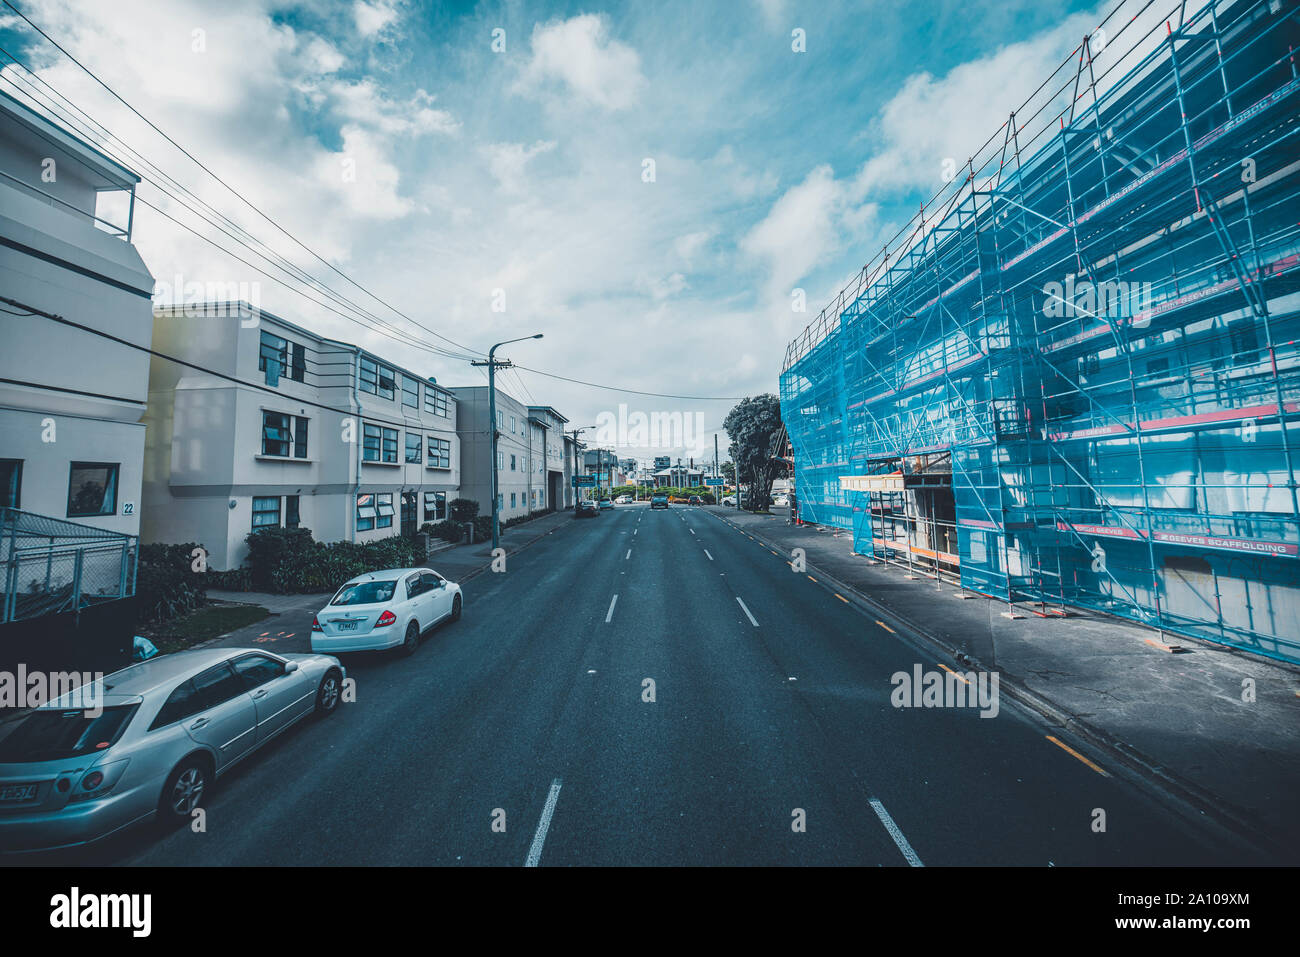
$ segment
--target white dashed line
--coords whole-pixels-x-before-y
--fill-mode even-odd
[[[738,595],[736,599],[742,609],[751,622],[753,626],[757,627],[758,623],[743,601]]]
[[[885,808],[882,803],[874,798],[870,798],[870,804],[878,817],[911,867],[924,867],[923,863]]]
[[[704,552],[710,561],[713,561],[713,558],[707,549],[705,549]]]
[[[625,560],[630,559],[631,549],[628,549],[628,550],[625,556]]]
[[[562,785],[561,778],[555,778],[552,783],[524,867],[538,867],[544,843],[550,824]]]
[[[607,623],[611,622],[615,606],[618,598],[618,594],[614,594],[609,607],[605,621]]]

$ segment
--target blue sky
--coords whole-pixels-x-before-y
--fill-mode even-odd
[[[939,185],[944,158],[966,159],[1113,4],[998,0],[859,3],[731,0],[624,4],[356,2],[15,0],[23,10],[153,121],[286,227],[361,283],[418,321],[474,348],[542,330],[546,339],[514,347],[509,356],[535,369],[650,392],[729,397],[775,390],[785,345]],[[157,278],[259,282],[262,307],[330,335],[351,339],[452,386],[483,381],[467,364],[394,343],[311,305],[142,208],[135,240]],[[0,44],[155,163],[270,244],[342,290],[348,287],[255,217],[14,18],[0,16]],[[579,426],[617,410],[702,412],[706,433],[719,426],[731,404],[621,395],[522,372],[502,383],[522,400],[553,405]],[[147,183],[140,196],[185,215]],[[428,340],[401,318],[371,302],[383,317]],[[790,308],[795,288],[806,290],[807,313]],[[806,35],[806,53],[791,50],[796,28]],[[493,51],[493,30],[504,30],[505,51]],[[645,160],[654,160],[654,182],[644,180]],[[660,449],[624,449],[643,458]]]

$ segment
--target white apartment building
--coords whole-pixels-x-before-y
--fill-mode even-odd
[[[569,421],[550,407],[525,405],[498,388],[496,392],[496,406],[498,505],[501,522],[554,506],[561,509],[572,503],[570,484],[571,468],[563,427]],[[479,501],[481,515],[490,515],[492,471],[490,393],[488,386],[452,387],[458,402],[461,444],[463,452],[462,496]]]
[[[208,550],[210,568],[237,568],[247,555],[246,536],[266,526],[305,527],[319,540],[364,542],[416,531],[423,523],[442,521],[461,484],[456,396],[434,382],[352,344],[328,339],[242,302],[159,307],[154,318],[154,348],[191,366],[157,358],[150,364],[142,535],[148,542],[199,542]]]
[[[151,344],[153,278],[130,240],[136,175],[59,126],[10,97],[0,93],[0,298],[0,344],[0,505],[134,536],[139,533],[148,353],[97,334],[103,333],[147,350]],[[78,329],[32,312],[45,312],[90,328]]]

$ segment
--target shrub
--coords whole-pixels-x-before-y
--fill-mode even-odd
[[[480,508],[477,500],[458,498],[451,501],[449,508],[450,519],[454,522],[464,523],[475,520],[478,516]]]
[[[492,521],[490,516],[478,516],[473,519],[474,533],[474,540],[477,542],[487,540],[491,540],[492,534]]]
[[[420,531],[437,538],[451,542],[459,542],[464,536],[464,529],[462,525],[450,520],[445,520],[435,523],[427,523],[422,526]]]
[[[207,588],[231,591],[251,591],[253,582],[250,569],[246,567],[242,567],[224,571],[210,570],[207,575]]]
[[[209,583],[205,572],[195,571],[193,551],[202,547],[193,542],[184,544],[149,544],[140,546],[136,585],[138,611],[140,622],[153,622],[185,615],[199,607],[205,599],[205,590]]]
[[[347,580],[365,572],[394,567],[411,567],[421,560],[413,539],[397,536],[362,544],[348,542],[322,543],[314,540],[309,530],[269,528],[250,533],[247,539],[250,549],[248,570],[257,588],[279,594],[335,591]]]

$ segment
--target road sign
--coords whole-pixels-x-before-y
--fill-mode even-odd
[[[706,477],[704,481],[706,486],[724,486],[724,479],[721,477]]]
[[[596,476],[592,475],[572,476],[573,487],[578,488],[596,487]]]

